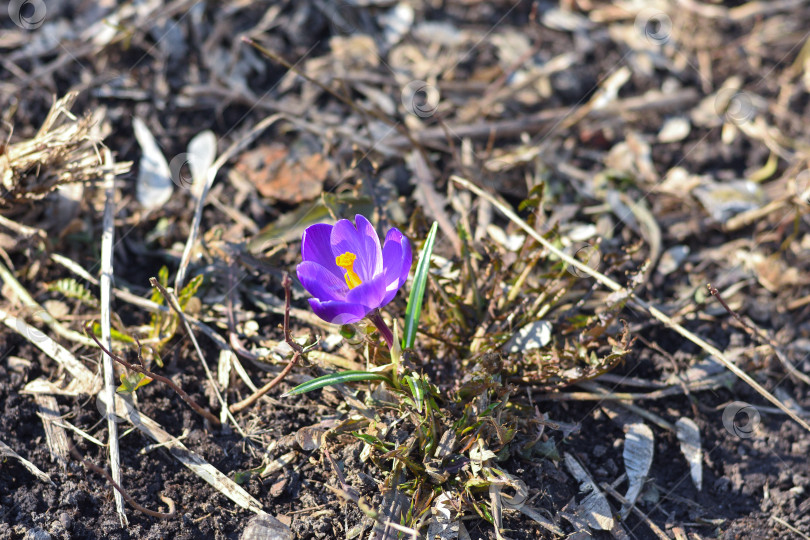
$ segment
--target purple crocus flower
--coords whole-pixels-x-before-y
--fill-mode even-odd
[[[339,220],[335,225],[318,224],[308,227],[303,234],[301,247],[303,262],[297,266],[297,275],[304,288],[315,297],[308,300],[316,315],[330,323],[349,324],[357,322],[368,316],[380,330],[387,342],[391,345],[392,337],[377,310],[390,302],[407,279],[412,261],[412,253],[409,241],[397,228],[391,228],[386,235],[385,241],[381,248],[379,237],[370,222],[364,216],[357,214],[355,218],[356,226],[346,219]]]

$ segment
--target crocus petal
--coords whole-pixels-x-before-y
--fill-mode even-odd
[[[409,240],[397,228],[393,228],[388,231],[383,248],[383,265],[386,277],[386,288],[389,292],[392,288],[395,290],[400,288],[405,282],[409,274],[412,261],[412,254]]]
[[[383,299],[380,304],[380,308],[386,305],[391,302],[396,295],[398,291],[398,289],[393,289],[391,290],[387,290]]]
[[[321,302],[313,297],[309,302],[313,311],[317,316],[326,321],[335,324],[350,324],[359,322],[372,310],[358,303],[333,301]]]
[[[381,272],[378,276],[350,290],[346,297],[346,301],[363,305],[371,309],[374,309],[382,305],[382,301],[385,295],[385,276]]]
[[[304,261],[297,266],[297,274],[300,281],[304,288],[312,295],[322,301],[345,301],[348,293],[349,289],[344,279],[337,276],[319,263],[310,261]]]
[[[412,264],[412,249],[409,239],[403,235],[401,240],[402,250],[402,263],[401,272],[399,278],[399,287],[405,284],[409,275]]]
[[[369,274],[367,279],[369,279],[383,272],[383,266],[380,239],[374,227],[364,216],[357,214],[355,220],[358,232],[361,236],[365,249],[368,265]]]
[[[353,268],[363,282],[369,281],[377,275],[382,272],[382,257],[379,239],[375,230],[365,217],[358,214],[355,218],[357,228],[348,220],[344,219],[337,222],[331,232],[330,240],[333,257],[337,257],[347,252],[354,253],[357,257]]]
[[[308,227],[304,232],[302,238],[301,250],[303,260],[314,262],[322,266],[337,276],[342,279],[344,272],[336,265],[335,260],[331,245],[331,237],[333,226],[326,224],[318,224]]]

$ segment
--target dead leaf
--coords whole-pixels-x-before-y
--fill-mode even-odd
[[[283,523],[271,515],[263,513],[253,517],[248,523],[241,535],[239,540],[293,540],[293,535],[290,529]]]
[[[444,492],[435,499],[432,509],[433,516],[429,522],[427,538],[431,539],[450,540],[456,540],[459,536],[459,521],[454,508],[454,502],[457,504],[460,497],[455,493],[455,502],[454,497],[450,492]]]
[[[243,154],[234,168],[246,177],[250,182],[254,184],[261,195],[294,205],[315,198],[323,192],[323,184],[330,169],[330,163],[320,154],[292,156],[284,145],[274,143],[269,145],[264,145]]]
[[[760,252],[756,251],[755,252],[741,253],[738,255],[741,261],[752,269],[757,277],[757,281],[768,291],[776,293],[783,290],[787,287],[794,286],[800,283],[801,279],[798,269],[788,266],[778,254],[767,256]]]
[[[133,117],[133,131],[142,151],[136,187],[136,197],[138,201],[148,212],[160,208],[171,198],[173,191],[170,168],[157,142],[145,122],[138,117]]]
[[[580,488],[581,492],[590,492],[580,504],[577,511],[592,529],[601,530],[612,530],[614,523],[611,508],[606,498],[598,488],[588,473],[576,459],[570,454],[566,452],[564,455],[565,463],[569,471],[577,480],[580,484]]]
[[[623,455],[629,485],[625,497],[630,505],[634,504],[640,493],[652,463],[654,450],[653,431],[644,423],[632,423],[627,426]],[[622,518],[626,518],[630,511],[630,506],[621,509]]]
[[[738,180],[729,182],[712,182],[697,187],[692,192],[715,221],[719,223],[724,223],[737,214],[762,207],[769,201],[760,186],[753,182],[745,180]]]
[[[690,465],[690,473],[692,480],[699,492],[702,488],[702,451],[699,428],[694,421],[686,417],[682,417],[676,423],[677,436],[680,443],[681,450]]]

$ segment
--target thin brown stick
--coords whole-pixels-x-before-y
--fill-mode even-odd
[[[636,515],[640,517],[653,532],[661,539],[667,540],[670,538],[642,511],[616,491],[615,488],[606,482],[602,482],[600,485],[602,489],[615,498],[620,503],[629,507]]]
[[[710,284],[707,284],[707,288],[711,295],[715,297],[720,303],[726,311],[746,328],[752,335],[756,335],[758,333],[746,323],[736,311],[732,310],[722,297],[717,289]],[[768,341],[765,337],[760,334],[758,337],[762,339]]]
[[[750,325],[736,312],[732,310],[722,297],[717,289],[710,284],[707,284],[708,292],[718,300],[726,311],[737,321],[741,324],[744,330],[756,340],[763,344],[770,346],[773,350],[777,358],[782,364],[790,376],[800,380],[806,384],[810,385],[810,377],[792,365],[778,344],[761,330]]]
[[[82,457],[74,445],[70,444],[70,452],[72,456],[86,467],[103,476],[122,496],[126,502],[136,510],[153,517],[164,519],[169,519],[176,516],[176,511],[174,503],[171,499],[162,495],[160,497],[163,502],[168,505],[170,511],[166,513],[155,511],[145,508],[135,501],[131,495],[116,482],[112,478],[107,471],[98,466],[92,462]]]
[[[208,380],[215,395],[221,406],[222,410],[226,411],[234,425],[243,437],[247,436],[243,429],[239,426],[235,419],[227,409],[227,404],[219,389],[209,368],[204,355],[186,316],[181,307],[177,296],[169,291],[159,283],[155,276],[149,279],[151,285],[159,291],[168,304],[177,315],[182,325],[196,352]]]
[[[286,343],[293,349],[294,353],[292,358],[287,365],[276,377],[247,398],[230,406],[231,413],[237,413],[251,406],[260,398],[281,382],[296,364],[303,352],[303,348],[297,343],[293,341],[290,333],[289,322],[289,317],[291,301],[291,285],[292,281],[289,274],[285,273],[282,283],[285,289],[285,307],[283,329]]]
[[[173,390],[196,412],[211,422],[212,425],[219,427],[222,423],[211,412],[203,408],[194,401],[186,392],[170,379],[152,372],[140,365],[132,364],[111,352],[103,345],[99,341],[91,331],[92,322],[88,322],[85,326],[85,332],[97,345],[106,354],[111,358],[128,369],[140,373],[149,378],[163,383],[167,385]]]

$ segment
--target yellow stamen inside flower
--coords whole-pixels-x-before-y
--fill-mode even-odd
[[[336,265],[346,270],[345,279],[349,289],[353,289],[362,283],[360,278],[354,270],[353,265],[357,257],[354,253],[346,252],[336,258]]]

